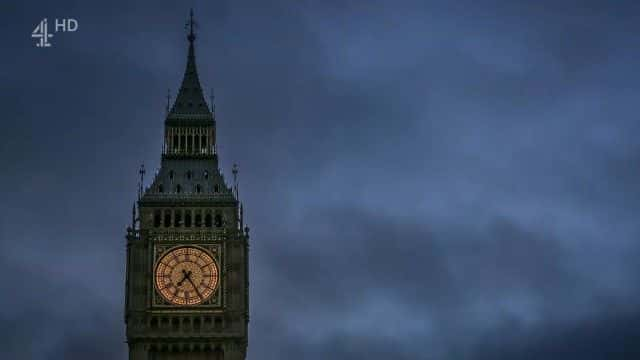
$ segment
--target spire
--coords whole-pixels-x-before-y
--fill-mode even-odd
[[[193,16],[193,10],[191,10],[189,20],[186,25],[188,32],[187,38],[189,43],[186,67],[181,86],[175,98],[175,101],[168,114],[168,118],[195,115],[203,115],[211,117],[211,113],[204,97],[197,72],[194,47],[196,36],[194,31],[196,26]]]

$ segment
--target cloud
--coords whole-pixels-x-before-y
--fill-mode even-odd
[[[269,304],[267,313],[254,313],[252,325],[255,332],[270,333],[266,329],[277,329],[274,335],[289,345],[281,353],[301,351],[305,358],[323,358],[329,350],[335,357],[348,359],[357,355],[384,359],[387,351],[420,359],[432,353],[436,358],[481,357],[494,350],[477,345],[490,341],[506,340],[504,346],[518,353],[520,343],[530,346],[526,339],[531,336],[532,341],[548,342],[549,330],[570,332],[586,319],[615,316],[634,307],[624,301],[626,293],[604,293],[592,287],[592,280],[574,266],[580,255],[560,244],[551,232],[527,229],[506,217],[500,217],[478,228],[449,224],[412,223],[357,209],[310,209],[301,220],[303,232],[291,233],[283,229],[260,239],[252,248],[259,268],[270,270],[267,275],[261,270],[254,277],[258,294],[251,295],[254,303]],[[275,339],[254,339],[258,347]],[[378,351],[374,344],[385,344],[385,351]],[[625,285],[638,291],[633,280]],[[622,342],[627,333],[620,333]]]
[[[251,358],[370,359],[633,358],[638,315],[638,173],[637,70],[637,3],[556,1],[370,2],[245,2],[201,4],[195,8],[200,24],[196,49],[202,86],[216,88],[218,141],[223,170],[239,162],[241,194],[251,235]],[[123,313],[124,227],[129,223],[139,164],[144,161],[148,169],[158,166],[166,88],[178,86],[187,51],[182,26],[188,10],[181,4],[119,4],[87,6],[64,1],[32,8],[9,6],[7,53],[1,76],[3,118],[0,145],[2,204],[0,211],[0,267],[12,296],[0,296],[0,315],[7,358],[125,358]],[[56,36],[55,46],[43,52],[25,40],[39,18],[74,15],[81,22],[78,33]]]
[[[122,323],[123,317],[113,315],[121,312],[120,307],[97,294],[95,289],[88,288],[82,284],[43,270],[43,266],[35,264],[16,263],[15,259],[8,259],[3,255],[0,270],[8,275],[4,280],[5,295],[0,313],[0,324],[2,336],[7,340],[3,345],[3,356],[8,359],[75,359],[87,358],[104,359],[123,358],[126,353]],[[89,277],[94,270],[78,266],[74,270]],[[64,257],[54,257],[49,258],[52,267],[57,262],[64,262]]]

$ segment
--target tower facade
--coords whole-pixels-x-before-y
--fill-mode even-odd
[[[243,223],[241,206],[238,196],[235,165],[233,170],[234,182],[231,186],[227,184],[218,166],[215,114],[205,100],[197,73],[194,44],[193,17],[191,13],[186,68],[180,89],[166,116],[160,168],[149,187],[141,188],[136,210],[134,205],[133,225],[127,229],[125,320],[130,360],[245,360],[248,337],[248,252],[249,230]]]

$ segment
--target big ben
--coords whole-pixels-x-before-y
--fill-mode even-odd
[[[186,67],[180,89],[172,104],[168,104],[164,127],[164,135],[160,167],[149,186],[140,190],[132,226],[127,229],[127,243],[125,313],[126,332],[130,360],[244,360],[248,341],[249,304],[248,297],[248,253],[249,229],[243,223],[242,206],[238,198],[236,175],[237,167],[233,168],[234,181],[230,186],[219,169],[216,141],[217,134],[215,112],[205,100],[196,67],[194,20],[191,12],[187,35],[188,45]]]

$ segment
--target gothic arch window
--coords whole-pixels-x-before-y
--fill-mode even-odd
[[[189,170],[186,173],[186,177],[189,181],[192,177],[192,172],[193,171]]]
[[[154,213],[154,227],[160,227],[162,218],[161,217],[161,211],[159,210],[155,210]]]
[[[220,185],[216,184],[214,186],[214,193],[218,193],[219,191],[219,186]]]
[[[187,140],[187,151],[190,152],[192,151],[193,145],[193,139],[192,135],[188,135]]]
[[[179,148],[179,139],[178,135],[174,135],[173,138],[173,146],[174,152],[177,152]]]
[[[196,184],[195,187],[195,191],[197,194],[201,193],[201,188],[200,184]]]
[[[191,227],[192,223],[192,217],[191,210],[185,210],[185,217],[184,221],[185,223],[185,227]]]
[[[169,179],[172,180],[173,180],[174,176],[174,172],[175,171],[171,170],[169,172]]]
[[[181,193],[181,191],[182,189],[180,184],[177,184],[176,187],[176,193]]]
[[[219,214],[216,214],[214,219],[215,227],[222,227],[222,223],[223,223],[222,219],[222,215],[218,213]]]
[[[198,210],[195,215],[195,226],[197,227],[201,227],[202,225],[202,218],[201,211]]]
[[[183,151],[185,150],[186,142],[185,135],[181,135],[180,138],[180,150]]]
[[[163,193],[164,191],[163,184],[159,184],[158,187],[158,191],[159,193]]]
[[[203,151],[204,152],[206,153],[207,142],[207,138],[206,135],[202,135],[201,138],[201,147]]]
[[[209,213],[208,212],[205,216],[205,226],[208,227],[212,227],[212,215]]]
[[[164,227],[170,227],[171,225],[171,214],[170,210],[165,210],[164,213]]]
[[[194,149],[196,149],[196,152],[199,152],[200,146],[200,136],[196,135],[194,137]]]
[[[182,226],[182,210],[177,210],[175,211],[174,220],[174,227],[178,227]]]

